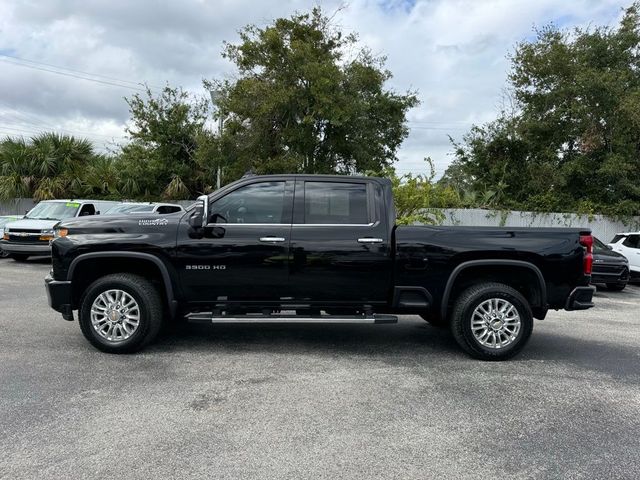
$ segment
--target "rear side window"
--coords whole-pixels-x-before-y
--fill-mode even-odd
[[[305,224],[369,224],[369,218],[367,206],[367,195],[366,184],[360,183],[332,182],[305,182]]]
[[[638,248],[638,244],[640,239],[640,235],[630,235],[624,240],[623,245],[630,248]]]

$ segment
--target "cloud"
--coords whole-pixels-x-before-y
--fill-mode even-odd
[[[248,23],[264,26],[275,18],[310,9],[316,1],[187,0],[168,2],[145,0],[54,0],[44,1],[6,0],[0,4],[0,53],[130,82],[127,89],[19,66],[0,59],[0,134],[34,132],[53,127],[70,132],[82,132],[102,148],[114,140],[121,141],[129,111],[123,97],[135,93],[136,83],[180,85],[202,95],[201,79],[232,76],[234,68],[220,56],[223,40],[237,41],[237,31]],[[495,119],[509,66],[507,55],[517,42],[532,36],[533,27],[553,22],[560,26],[614,25],[622,12],[620,0],[576,0],[569,2],[546,0],[353,0],[347,4],[331,0],[320,4],[344,30],[359,33],[362,44],[387,57],[387,66],[395,75],[388,85],[396,91],[417,90],[422,104],[408,114],[411,134],[399,152],[398,171],[424,172],[423,157],[432,156],[440,175],[451,160],[448,135],[459,139],[471,125]]]

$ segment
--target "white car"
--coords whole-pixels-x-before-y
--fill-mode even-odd
[[[628,259],[629,263],[630,274],[631,280],[638,280],[640,277],[640,232],[629,232],[627,233],[620,233],[616,234],[609,244],[613,251],[620,253]]]
[[[145,213],[162,214],[167,214],[185,211],[183,207],[179,204],[159,203],[124,202],[111,208],[105,212],[105,215],[117,215]]]

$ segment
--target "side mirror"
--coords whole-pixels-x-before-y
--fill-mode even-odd
[[[613,250],[613,247],[610,245],[608,244],[606,245],[607,249],[612,250]]]
[[[197,204],[195,210],[189,218],[189,224],[192,228],[197,229],[203,228],[207,224],[208,216],[208,196],[204,195],[197,198]]]

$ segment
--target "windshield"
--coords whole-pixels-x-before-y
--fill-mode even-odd
[[[41,202],[28,212],[25,218],[30,219],[55,220],[61,220],[66,218],[70,218],[75,216],[81,203],[73,202]]]
[[[122,204],[113,207],[104,214],[108,215],[119,214],[123,214],[133,212],[153,212],[153,205],[143,204]]]

